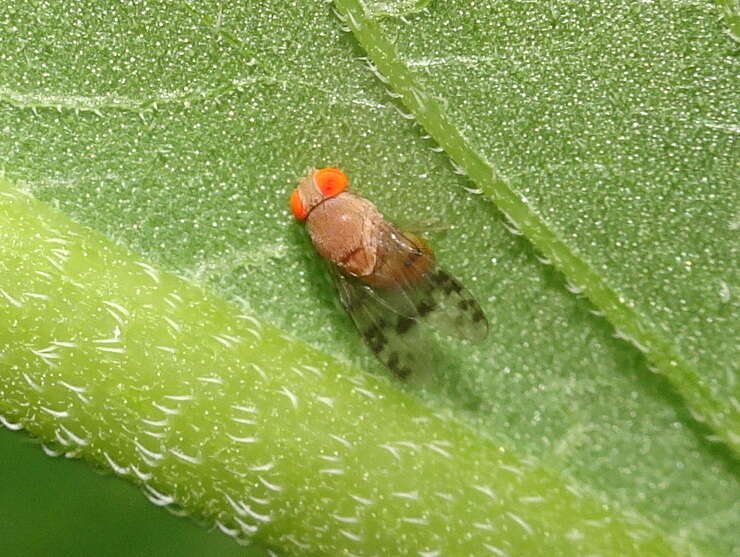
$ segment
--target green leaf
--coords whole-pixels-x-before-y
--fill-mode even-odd
[[[740,42],[740,2],[737,0],[721,0],[717,3],[722,7],[722,18],[725,25],[727,34],[735,41]]]
[[[277,441],[259,455],[278,458],[288,486],[309,495],[275,502],[282,520],[257,534],[299,554],[290,537],[331,554],[344,542],[337,519],[361,510],[341,507],[348,483],[389,497],[391,476],[425,491],[438,482],[436,473],[418,474],[438,462],[431,448],[399,470],[389,449],[376,461],[377,445],[412,439],[419,445],[437,440],[435,431],[409,427],[409,413],[427,414],[398,389],[466,425],[438,424],[466,447],[448,481],[486,486],[511,480],[495,467],[501,453],[543,473],[543,482],[585,493],[585,508],[553,515],[546,489],[534,488],[523,497],[548,500],[543,509],[504,508],[536,528],[523,542],[512,519],[498,521],[496,539],[522,551],[525,544],[566,551],[548,532],[565,532],[599,501],[613,526],[568,543],[572,554],[583,553],[578,543],[598,547],[611,535],[624,544],[624,514],[641,523],[647,539],[670,544],[671,552],[727,554],[739,543],[734,523],[740,499],[734,455],[705,439],[709,431],[690,414],[714,416],[677,395],[663,375],[652,375],[642,354],[620,338],[589,302],[570,293],[560,273],[537,259],[537,235],[513,236],[490,200],[493,184],[455,174],[447,153],[432,150],[414,118],[406,118],[362,58],[375,55],[371,43],[344,32],[330,5],[210,6],[149,2],[121,5],[93,1],[49,4],[5,3],[0,10],[6,32],[0,38],[1,155],[7,178],[140,255],[160,278],[167,269],[208,287],[290,338],[218,362],[231,390],[205,384],[196,410],[183,410],[181,426],[167,426],[164,447],[192,457],[204,437],[185,434],[189,423],[215,433],[227,402],[257,397],[263,409],[276,408],[276,421],[259,434]],[[326,371],[321,381],[343,386],[348,364],[382,374],[335,303],[335,295],[303,232],[285,210],[288,192],[307,166],[341,165],[356,188],[395,221],[439,221],[449,229],[429,237],[441,263],[471,288],[492,320],[488,343],[475,347],[437,339],[449,366],[422,386],[363,379],[384,398],[355,407],[357,394],[334,392],[341,409],[285,416],[291,400],[279,387],[309,398],[312,376],[285,378],[296,361],[325,362],[341,375],[335,382]],[[608,225],[573,215],[603,205],[611,173],[593,180],[591,161],[569,166],[570,136],[550,132],[547,156],[534,154],[533,120],[551,115],[529,97],[496,87],[469,69],[448,75],[444,64],[433,80],[423,78],[433,95],[447,98],[445,121],[476,149],[503,141],[509,151],[490,158],[511,188],[529,188],[523,215],[537,217],[559,243],[591,266],[596,281],[670,303],[686,284],[674,279],[664,294],[665,277],[651,269],[636,278],[630,254],[614,245],[619,240],[650,264],[681,256],[675,238],[687,239],[681,229],[628,227],[612,238],[613,227],[636,216],[625,201],[610,208]],[[130,327],[145,358],[116,376],[92,346],[64,373],[83,373],[84,385],[102,381],[125,395],[114,398],[119,413],[102,410],[85,424],[94,431],[119,431],[80,454],[110,467],[101,452],[120,439],[126,457],[121,418],[156,420],[148,397],[188,381],[204,361],[203,351],[221,348],[195,332],[206,326],[192,310],[181,317],[188,327],[178,345],[189,354],[175,371],[153,345],[159,333],[139,324]],[[703,241],[717,258],[692,283],[702,295],[712,280],[724,280],[730,301],[702,306],[707,312],[724,310],[724,322],[692,324],[679,311],[674,322],[655,310],[638,312],[642,323],[661,325],[694,352],[681,371],[701,369],[715,382],[731,376],[728,326],[737,318],[735,284],[722,273],[732,255],[725,220],[714,226],[703,217],[685,250]],[[483,33],[455,32],[456,7],[433,1],[412,19],[428,58],[446,46],[485,55],[508,44],[493,32],[500,27],[527,35],[531,17],[516,4],[482,8],[475,18],[489,18]],[[32,201],[16,215],[33,224],[19,230],[0,219],[0,235],[14,240],[1,246],[0,285],[14,301],[25,301],[13,259],[38,271],[44,246],[37,214],[66,227],[65,220]],[[58,291],[43,312],[0,323],[0,354],[22,345],[42,351],[53,332],[41,316],[58,315],[58,322],[79,332],[98,324],[74,308],[70,292]],[[702,193],[689,196],[699,215],[706,214],[705,197],[719,216],[733,204],[713,201],[689,161],[661,181],[660,166],[644,157],[634,161],[610,160],[608,172],[649,173],[662,196],[646,192],[651,211],[668,214],[680,200],[667,194],[681,175]],[[203,469],[187,472],[187,462],[176,456],[158,474],[156,487],[186,505],[186,511],[213,519],[228,511],[208,487],[192,488]],[[50,441],[59,423],[41,410],[42,398],[26,389],[12,397],[0,386],[0,412]],[[319,439],[339,431],[368,441],[336,484],[318,472]],[[117,254],[110,266],[102,258],[83,282],[77,300],[105,300],[106,278],[130,269],[130,255],[75,227],[97,252]],[[583,115],[570,90],[552,91],[558,83],[588,83],[586,69],[574,63],[536,81],[567,123]],[[726,131],[706,126],[693,137],[655,128],[651,138],[686,154],[708,130],[724,136],[713,151],[716,188],[731,178]],[[399,525],[399,518],[419,518],[394,507],[361,525],[402,547],[417,543],[412,522]],[[403,19],[357,20],[377,41],[392,36],[400,48],[414,48]],[[273,389],[247,389],[251,376],[239,362],[268,360],[279,342],[286,352],[264,368],[285,382]],[[580,58],[572,37],[553,33],[552,40],[525,62],[547,64],[570,52],[572,63]],[[695,36],[717,42],[690,52],[709,75],[725,34],[703,27]],[[655,47],[663,38],[626,24],[635,19],[614,8],[613,20],[627,38]],[[202,447],[202,458],[229,453],[246,467],[266,462],[220,441]],[[606,41],[591,41],[588,60],[601,60],[599,77],[622,55]],[[439,510],[431,502],[419,511],[450,519],[449,536],[459,536],[469,509]],[[234,310],[178,281],[173,289],[190,292],[199,307],[220,307],[212,318],[230,320]],[[695,31],[672,6],[645,6],[678,30]],[[14,352],[30,378],[51,373],[42,357]],[[731,410],[726,381],[706,398],[721,412]],[[666,124],[685,100],[687,94],[660,97]],[[641,71],[656,76],[673,60],[658,53]],[[703,118],[720,111],[737,94],[731,91],[717,105],[701,104]],[[126,303],[143,304],[135,287],[148,279],[141,266]],[[524,53],[515,49],[498,56],[509,71]],[[163,299],[152,295],[142,314],[151,322]],[[17,383],[19,369],[2,359],[0,373]],[[598,141],[620,138],[620,126],[598,133]],[[588,26],[588,10],[564,18]],[[661,231],[661,242],[645,247],[642,228],[649,238]],[[59,396],[77,396],[57,385],[46,404]],[[621,554],[638,546],[616,545],[603,553]],[[727,73],[705,80],[716,92]],[[0,297],[2,312],[17,311],[7,297]],[[522,85],[537,76],[522,67]],[[566,181],[557,171],[580,172]],[[391,81],[392,96],[406,91]],[[576,196],[566,183],[584,188]],[[313,524],[327,533],[305,532]]]
[[[107,555],[112,557],[138,555],[209,555],[251,557],[267,557],[267,551],[239,546],[215,528],[208,532],[149,503],[133,485],[98,473],[85,462],[48,458],[34,439],[19,442],[19,433],[0,428],[0,450],[3,466],[3,483],[0,489],[0,508],[3,518],[0,522],[0,545],[4,554],[28,557],[58,555]]]
[[[443,148],[525,236],[607,315],[623,337],[645,353],[685,397],[700,421],[707,420],[733,449],[740,450],[740,421],[734,371],[739,324],[728,319],[740,306],[734,291],[738,282],[737,219],[737,126],[729,115],[737,114],[736,77],[728,49],[714,29],[695,21],[706,14],[697,8],[617,5],[568,6],[522,3],[490,10],[435,10],[409,20],[375,23],[356,0],[337,0],[356,35],[389,84]],[[693,41],[689,58],[685,54],[687,42]],[[682,115],[666,122],[667,113]],[[512,17],[526,25],[508,23]],[[731,202],[718,206],[718,198]],[[496,29],[494,36],[482,30]]]

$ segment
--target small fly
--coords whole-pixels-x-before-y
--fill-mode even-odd
[[[404,378],[429,364],[428,335],[418,335],[419,324],[426,324],[447,334],[478,342],[486,338],[489,329],[486,316],[472,294],[455,278],[437,266],[431,248],[415,234],[401,231],[385,219],[373,203],[354,193],[347,191],[348,178],[341,170],[334,168],[311,169],[290,196],[290,205],[295,218],[306,223],[309,235],[318,253],[327,261],[342,303],[366,343],[379,360],[398,376]]]

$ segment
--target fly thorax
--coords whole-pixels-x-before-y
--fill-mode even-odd
[[[368,247],[372,245],[368,236],[372,234],[372,225],[368,226],[367,212],[360,198],[347,194],[341,194],[324,201],[312,210],[307,220],[307,228],[313,244],[321,256],[338,265],[351,275],[361,276],[370,273],[375,265],[375,252]]]

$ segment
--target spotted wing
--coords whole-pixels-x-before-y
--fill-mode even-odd
[[[488,333],[488,322],[482,309],[472,294],[452,275],[436,266],[430,251],[424,242],[412,234],[404,234],[392,229],[389,233],[383,235],[383,251],[394,255],[399,264],[386,271],[382,267],[375,272],[376,276],[382,278],[384,272],[394,274],[396,288],[374,288],[370,290],[374,297],[397,313],[416,320],[422,320],[426,324],[449,336],[464,338],[474,342],[479,342],[485,339]],[[430,264],[426,272],[419,274],[412,263],[418,257],[429,257]]]
[[[362,283],[359,279],[345,275],[336,267],[331,265],[331,273],[342,303],[366,344],[378,359],[395,374],[402,378],[430,367],[432,363],[426,339],[419,333],[417,319],[395,309],[400,306],[397,301],[376,294],[376,289]]]
[[[417,302],[417,307],[428,312],[427,314],[419,313],[419,317],[424,319],[426,324],[450,336],[462,337],[473,342],[481,342],[488,336],[488,322],[484,312],[472,294],[455,278],[444,270],[438,268],[431,271],[424,279],[423,283],[410,292],[408,296],[415,296],[421,300]]]
[[[429,270],[420,276],[411,272],[405,273],[403,266],[393,269],[394,279],[395,287],[373,287],[365,283],[362,279],[345,275],[336,266],[330,266],[334,282],[344,306],[366,343],[380,361],[402,378],[433,365],[432,348],[429,343],[431,337],[425,334],[420,325],[430,326],[446,334],[461,337],[476,342],[484,339],[488,332],[488,323],[482,310],[472,294],[448,273],[435,267],[432,260]],[[398,243],[393,249],[407,251],[410,259],[420,256],[422,247],[414,243],[414,237],[398,236],[390,240]]]

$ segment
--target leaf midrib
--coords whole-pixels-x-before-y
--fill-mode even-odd
[[[639,307],[623,298],[614,287],[568,245],[549,224],[512,189],[506,179],[498,174],[495,167],[485,159],[447,118],[443,101],[431,94],[401,59],[392,43],[384,34],[377,22],[367,15],[360,0],[335,0],[339,15],[350,28],[359,44],[367,53],[374,73],[393,91],[405,108],[446,152],[455,167],[466,174],[510,221],[573,285],[573,290],[582,292],[595,304],[616,329],[615,335],[629,342],[644,354],[676,388],[698,421],[705,421],[736,455],[740,455],[740,437],[732,433],[740,430],[740,416],[728,412],[701,381],[699,372],[685,360]]]

